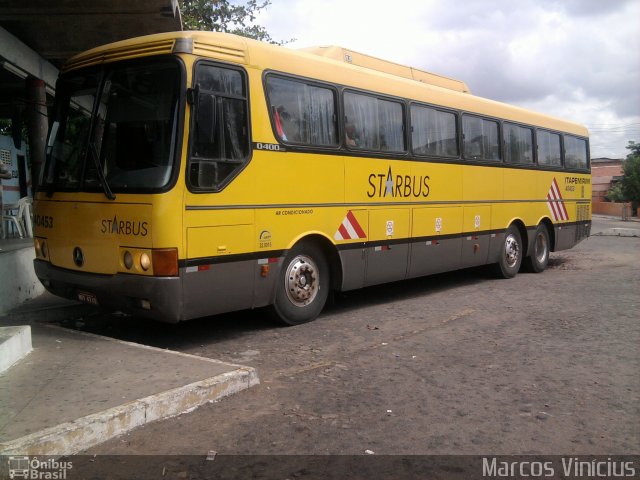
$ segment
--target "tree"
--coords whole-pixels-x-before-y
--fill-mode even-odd
[[[287,43],[275,41],[269,34],[264,27],[257,25],[252,25],[258,13],[271,4],[270,0],[265,0],[259,3],[258,0],[249,0],[243,5],[231,5],[228,0],[180,0],[183,25],[186,30],[193,30],[227,32],[275,44]]]
[[[632,202],[632,207],[635,212],[640,202],[640,143],[636,143],[631,140],[626,148],[631,151],[630,152],[623,164],[623,171],[624,175],[621,181],[622,187],[622,192],[625,199]]]

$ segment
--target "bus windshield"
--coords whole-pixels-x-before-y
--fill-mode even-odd
[[[54,116],[47,146],[47,157],[42,186],[51,193],[55,191],[104,191],[108,198],[114,198],[112,193],[159,191],[169,184],[173,174],[178,123],[180,70],[178,63],[171,59],[149,62],[131,62],[107,65],[98,69],[93,68],[85,71],[74,71],[58,80]]]

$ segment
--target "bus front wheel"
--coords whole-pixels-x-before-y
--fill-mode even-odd
[[[320,314],[327,300],[329,288],[329,268],[322,250],[312,243],[300,243],[290,250],[286,257],[277,283],[275,299],[272,310],[276,320],[287,325],[296,325],[312,321]]]
[[[502,245],[498,262],[495,267],[495,271],[498,277],[503,278],[513,278],[519,271],[522,261],[522,241],[520,232],[515,225],[510,225],[506,232],[504,240]]]

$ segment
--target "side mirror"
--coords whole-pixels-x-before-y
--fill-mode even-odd
[[[196,108],[196,122],[197,138],[200,143],[214,143],[216,135],[216,107],[217,101],[216,96],[210,93],[199,93]]]

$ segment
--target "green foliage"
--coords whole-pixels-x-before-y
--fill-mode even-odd
[[[640,202],[640,144],[631,141],[626,148],[630,151],[623,165],[624,176],[621,182],[621,189],[625,200],[632,201],[635,209]]]
[[[5,119],[0,119],[0,135],[11,136],[12,131],[11,128],[11,120]]]
[[[0,135],[7,136],[11,137],[13,133],[13,123],[11,119],[0,119]],[[21,131],[21,136],[23,141],[27,141],[28,135],[27,125],[23,123]]]
[[[252,24],[255,20],[258,13],[270,5],[270,0],[265,0],[259,3],[258,0],[248,0],[244,5],[233,5],[227,0],[180,0],[182,20],[185,30],[215,31],[231,33],[275,44],[287,43],[275,41],[269,34],[264,27]]]
[[[622,185],[619,181],[610,187],[605,196],[605,199],[610,202],[624,202],[625,200],[624,195],[622,191]]]

